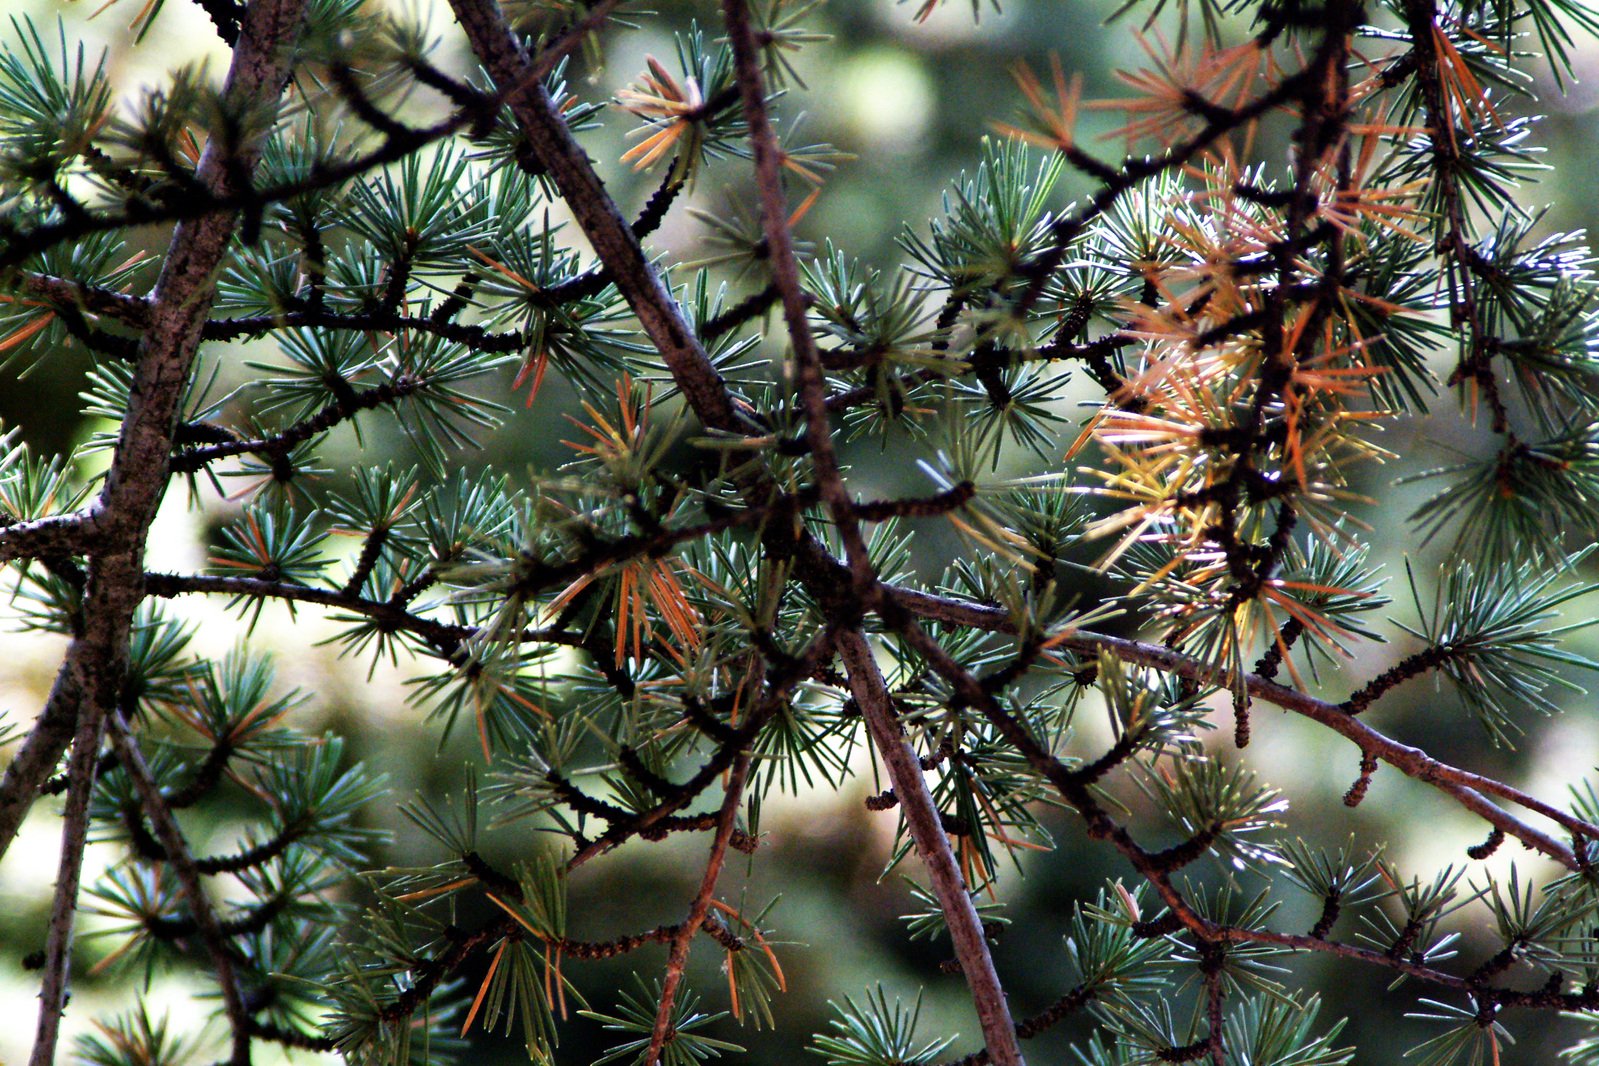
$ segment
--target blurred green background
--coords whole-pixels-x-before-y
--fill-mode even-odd
[[[974,166],[991,121],[1012,120],[1020,102],[1008,69],[1019,58],[1045,70],[1052,54],[1084,76],[1086,99],[1124,95],[1111,71],[1144,61],[1131,22],[1103,24],[1114,4],[1072,0],[1008,0],[975,23],[966,0],[952,0],[919,25],[914,6],[882,0],[837,0],[817,6],[809,21],[833,39],[810,47],[795,61],[808,88],[793,86],[782,110],[808,112],[807,136],[849,152],[798,231],[819,248],[827,241],[882,268],[902,261],[896,240],[907,228],[923,233],[951,179]],[[885,876],[896,814],[867,812],[860,801],[880,787],[857,750],[858,777],[842,792],[771,799],[763,813],[769,843],[728,870],[723,895],[758,908],[780,894],[772,919],[788,944],[778,949],[791,991],[779,1001],[776,1033],[723,1023],[718,1034],[750,1047],[750,1063],[801,1063],[808,1035],[826,1026],[828,998],[859,997],[879,982],[892,994],[923,995],[927,1036],[961,1031],[954,1055],[973,1049],[975,1028],[959,977],[940,972],[947,946],[908,941],[900,916],[915,909],[897,870]],[[1290,797],[1295,830],[1323,844],[1384,842],[1403,870],[1426,877],[1486,835],[1485,828],[1424,787],[1384,770],[1357,811],[1339,802],[1357,772],[1354,749],[1298,719],[1260,707],[1248,760]],[[463,733],[445,743],[406,700],[406,665],[373,673],[314,643],[332,631],[314,612],[267,612],[253,643],[279,652],[280,683],[308,691],[299,725],[347,733],[358,756],[388,773],[395,801],[457,787],[476,746]],[[1555,801],[1599,764],[1599,705],[1575,696],[1565,717],[1533,723],[1516,752],[1494,749],[1449,692],[1413,681],[1370,711],[1370,722],[1447,760],[1507,779]],[[1052,1002],[1069,980],[1061,939],[1074,905],[1129,871],[1106,849],[1089,845],[1070,818],[1051,815],[1057,850],[1027,856],[999,891],[1013,928],[998,941],[997,962],[1021,1016]],[[581,871],[574,885],[572,935],[600,939],[679,920],[698,878],[704,840],[677,838],[666,844],[633,844]],[[57,845],[56,803],[39,804],[0,872],[0,1062],[22,1062],[31,1039],[35,986],[19,959],[41,945]],[[1448,545],[1415,545],[1403,518],[1431,489],[1394,484],[1402,475],[1483,449],[1483,435],[1460,422],[1446,396],[1432,417],[1394,423],[1382,442],[1405,459],[1359,472],[1391,594],[1400,599],[1404,556],[1428,572]],[[1541,228],[1564,231],[1594,224],[1599,192],[1599,47],[1580,40],[1577,66],[1590,74],[1562,96],[1547,77],[1539,80],[1547,179],[1524,190],[1527,207],[1550,206]],[[226,60],[203,14],[181,0],[169,0],[143,47],[128,46],[132,0],[92,17],[93,5],[6,0],[5,11],[110,49],[112,69],[130,96],[182,62]],[[1360,1047],[1357,1063],[1391,1064],[1428,1029],[1401,1016],[1418,990],[1386,991],[1383,975],[1304,958],[1283,964],[1325,999],[1323,1018],[1350,1017],[1341,1042]],[[92,431],[77,407],[86,360],[70,350],[29,369],[0,374],[0,417],[45,451],[63,451]],[[671,30],[715,19],[715,5],[666,2],[638,30],[608,34],[604,69],[572,72],[579,97],[603,101],[643,71],[645,55],[671,56]],[[462,465],[492,462],[513,473],[560,463],[569,395],[548,387],[532,413],[508,394],[508,422],[482,453],[461,455]],[[216,497],[191,510],[175,490],[154,530],[152,569],[203,567],[207,536],[234,506]],[[51,638],[6,634],[0,703],[25,719],[42,700],[62,648]],[[634,120],[613,111],[588,145],[621,203],[636,206],[659,179],[616,164]],[[84,939],[69,1031],[81,1031],[95,1010],[131,1003],[129,983],[88,971],[116,942]],[[337,434],[327,450],[326,488],[338,488],[352,464],[405,454],[404,438],[371,421],[364,454],[349,433]],[[617,963],[571,964],[567,971],[603,1010],[631,968],[654,977],[665,954],[650,948]],[[848,450],[865,496],[915,483],[909,456],[872,444]],[[1548,1063],[1576,1028],[1540,1017],[1525,1025],[1505,1018],[1519,1042],[1505,1063]],[[715,163],[693,191],[693,204],[716,212],[751,195],[745,160]],[[1344,678],[1325,676],[1326,694],[1337,699],[1414,647],[1393,626],[1394,644],[1360,647]],[[219,605],[189,598],[173,609],[201,625],[198,647],[221,655],[243,632]],[[189,976],[166,971],[148,989],[153,1009],[184,1025],[213,1005],[192,1002]],[[673,261],[702,251],[706,228],[679,206],[653,242]],[[370,813],[396,840],[373,864],[416,861],[426,847],[391,805]],[[690,979],[714,1010],[726,1005],[720,952],[697,942]],[[563,1030],[561,1062],[591,1062],[606,1036],[577,1018]],[[440,38],[442,65],[464,71],[468,62],[442,3],[423,10]],[[1494,950],[1478,909],[1459,915],[1465,968]],[[1069,1022],[1028,1047],[1033,1063],[1068,1062],[1065,1044],[1084,1032]],[[931,575],[958,545],[938,528],[922,530],[920,566]],[[518,1061],[520,1041],[477,1033],[473,1062]],[[1551,869],[1509,845],[1473,871],[1504,874],[1513,860],[1542,879]],[[1314,904],[1288,889],[1278,927],[1303,930],[1314,920]],[[193,826],[201,850],[226,848],[237,825]],[[1084,144],[1116,122],[1112,113],[1087,111],[1079,130]],[[224,357],[223,384],[247,380],[244,348]],[[505,858],[529,845],[525,826],[495,837]],[[1067,413],[1080,420],[1094,390],[1084,381]],[[1084,179],[1071,175],[1057,207],[1088,190]],[[1217,747],[1230,747],[1229,716],[1218,713]],[[1411,620],[1406,601],[1389,613]]]

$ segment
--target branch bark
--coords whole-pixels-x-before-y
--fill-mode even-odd
[[[767,111],[755,35],[745,0],[723,0],[724,19],[735,62],[736,76],[751,141],[769,263],[779,295],[797,369],[798,388],[805,421],[805,435],[818,485],[843,543],[857,598],[864,604],[874,603],[879,588],[849,493],[840,473],[832,438],[825,376],[808,319],[808,301],[802,288],[789,225],[781,172],[781,151]]]
[[[215,295],[215,278],[237,223],[234,212],[208,213],[177,224],[149,305],[149,326],[144,333],[129,406],[102,493],[90,510],[94,538],[84,594],[85,632],[70,645],[47,702],[24,745],[0,781],[0,856],[8,849],[23,818],[72,737],[81,713],[102,713],[115,705],[125,672],[133,614],[143,595],[143,562],[146,535],[168,484],[173,433],[205,320]],[[303,20],[304,0],[254,0],[247,11],[223,90],[224,108],[247,125],[235,139],[219,133],[208,140],[197,171],[197,180],[219,198],[245,193],[265,135],[258,116],[274,113],[291,71],[291,47]]]
[[[1021,1066],[1023,1060],[1005,993],[998,977],[979,918],[944,830],[919,762],[894,713],[892,701],[866,638],[857,630],[846,630],[837,635],[838,649],[847,669],[852,693],[864,717],[902,809],[915,847],[923,862],[950,931],[956,954],[971,992],[990,1060],[997,1066]]]
[[[53,275],[29,272],[20,277],[18,285],[23,292],[50,306],[76,308],[88,313],[114,320],[130,328],[143,330],[149,323],[149,304],[144,298]]]
[[[750,755],[742,750],[735,759],[726,784],[724,798],[718,816],[717,829],[700,887],[691,906],[688,917],[672,938],[661,997],[645,1062],[647,1066],[658,1066],[663,1049],[671,1037],[671,1021],[676,994],[686,966],[692,937],[704,925],[731,840],[750,765]]]
[[[249,1066],[252,1025],[233,967],[233,960],[227,938],[204,887],[201,875],[159,785],[154,779],[126,722],[119,712],[113,710],[109,717],[109,731],[123,770],[128,774],[142,806],[174,872],[210,958],[220,989],[232,1035],[230,1066]]]
[[[149,316],[121,435],[100,499],[85,513],[13,527],[0,546],[0,560],[46,545],[93,550],[84,588],[84,633],[70,645],[46,704],[23,747],[0,781],[0,855],[4,853],[70,739],[74,743],[61,856],[47,947],[47,969],[31,1066],[47,1066],[55,1060],[60,1020],[66,1004],[71,942],[86,835],[88,810],[105,722],[119,701],[126,671],[133,614],[142,597],[145,538],[169,480],[168,458],[183,393],[215,290],[215,278],[236,224],[233,214],[210,214],[176,226],[163,269],[147,307]],[[209,191],[222,195],[236,193],[253,170],[264,134],[258,116],[272,113],[289,77],[291,48],[302,21],[304,0],[256,0],[248,9],[224,88],[224,106],[243,123],[258,123],[240,140],[218,134],[209,139],[196,175]],[[215,960],[235,1034],[233,1066],[246,1066],[250,1057],[247,1021],[224,954]]]
[[[61,515],[55,515],[24,522],[0,523],[0,565],[20,558],[30,558],[48,555],[67,555],[83,553],[93,546],[97,532],[98,509],[92,508]]]
[[[80,717],[69,774],[69,788],[63,819],[61,850],[45,952],[46,962],[34,1045],[29,1060],[31,1066],[50,1066],[54,1063],[61,1019],[68,1001],[71,949],[84,852],[87,839],[90,799],[97,771],[105,718],[102,707],[91,704]]]
[[[1402,744],[1348,714],[1341,705],[1309,695],[1252,673],[1242,679],[1249,696],[1309,718],[1346,737],[1364,752],[1414,778],[1438,788],[1470,811],[1570,869],[1578,869],[1575,855],[1566,844],[1509,813],[1485,797],[1494,796],[1538,814],[1587,839],[1599,841],[1599,826],[1575,817],[1513,786],[1433,758],[1421,749]],[[1230,682],[1225,673],[1206,663],[1160,645],[1081,630],[1059,642],[1061,647],[1091,655],[1107,650],[1126,661],[1207,685],[1227,686]],[[1015,633],[1014,619],[1001,607],[888,586],[888,600],[896,607],[916,617],[1003,633]]]
[[[722,378],[694,334],[675,301],[648,260],[627,219],[620,212],[540,80],[530,77],[534,61],[526,54],[495,0],[451,0],[451,7],[468,38],[473,52],[502,90],[512,86],[506,101],[539,161],[553,179],[583,231],[700,420],[709,428],[742,433],[750,428],[736,408]]]

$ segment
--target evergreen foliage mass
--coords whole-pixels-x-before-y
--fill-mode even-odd
[[[834,1014],[801,1052],[838,1066],[1019,1065],[1031,1039],[1070,1020],[1082,1065],[1327,1066],[1365,1060],[1301,981],[1300,959],[1383,974],[1431,1030],[1406,1059],[1422,1066],[1512,1062],[1514,1034],[1556,1014],[1599,1022],[1599,798],[1539,796],[1382,732],[1369,712],[1398,685],[1440,682],[1439,707],[1506,746],[1599,666],[1572,644],[1599,514],[1599,284],[1580,234],[1550,234],[1519,183],[1538,165],[1529,73],[1547,64],[1558,88],[1599,16],[1586,0],[1127,0],[1102,32],[1143,46],[1123,99],[1087,102],[1070,70],[1016,67],[1013,106],[929,226],[906,219],[900,269],[864,265],[803,221],[844,154],[811,139],[786,99],[805,49],[828,48],[806,0],[721,0],[612,100],[589,99],[576,76],[650,15],[618,0],[451,0],[446,30],[354,0],[197,0],[232,53],[226,70],[187,69],[140,93],[61,27],[14,19],[0,61],[0,352],[14,374],[73,349],[89,354],[81,407],[104,427],[71,455],[47,455],[12,432],[0,450],[0,552],[18,625],[63,636],[65,655],[43,709],[5,722],[0,854],[31,809],[62,808],[55,895],[28,960],[41,992],[33,1066],[74,1058],[107,1066],[334,1052],[355,1063],[450,1062],[483,1033],[513,1035],[533,1061],[559,1061],[563,1029],[590,1023],[612,1039],[600,1062],[683,1065],[740,1056],[739,1036],[782,1015],[789,941],[814,935],[737,891],[734,852],[760,865],[771,799],[874,783],[859,818],[893,820],[908,937],[940,944],[969,990],[976,1028],[875,989],[833,989]],[[416,729],[472,737],[477,765],[454,795],[397,797],[334,736],[307,736],[250,632],[276,603],[328,617],[350,659],[408,668]],[[1356,807],[1378,773],[1411,777],[1482,824],[1483,841],[1444,870],[1407,870],[1369,839],[1323,850],[1271,783],[1305,768],[1244,757],[1268,705],[1336,734]],[[1063,836],[1115,854],[1124,875],[1075,907],[1065,942],[1070,975],[1053,1002],[1020,1002],[990,949],[1009,921],[998,891]],[[699,887],[662,926],[594,933],[580,869],[633,846],[691,838]],[[1409,516],[1370,498],[1400,428],[1457,408],[1493,446],[1417,479],[1428,498]],[[79,912],[96,914],[127,1008],[60,1048]],[[511,418],[565,407],[571,424],[560,464],[463,473],[463,457]],[[158,507],[234,499],[202,569],[168,573],[145,562]],[[701,259],[679,263],[648,244],[705,176],[747,181],[748,197],[687,220],[706,234]],[[374,869],[369,809],[396,805],[445,860]],[[240,651],[208,659],[169,607],[179,597],[215,597],[239,621]],[[151,973],[191,973],[218,1025],[187,1030],[142,1005]],[[1367,558],[1382,539],[1452,544],[1441,575],[1413,571],[1399,596]],[[572,971],[635,952],[636,978],[602,1001],[581,993]],[[853,469],[876,446],[923,486],[877,496]],[[1398,634],[1415,650],[1369,677],[1349,651]],[[353,430],[368,456],[350,478],[330,478],[329,435]],[[931,531],[966,545],[943,573],[919,564],[912,536]],[[212,854],[195,843],[207,816],[244,824],[238,849]],[[619,205],[601,174],[648,172],[649,198]],[[723,960],[726,983],[689,988],[691,951]],[[602,124],[630,130],[621,158],[588,147]],[[1533,854],[1503,875],[1481,864],[1511,840]],[[1109,142],[1078,137],[1090,108],[1117,116]],[[408,439],[415,464],[375,454],[391,425]],[[1461,914],[1493,932],[1488,953],[1457,941]],[[1598,1034],[1564,1049],[1571,1064],[1599,1064]],[[436,61],[444,37],[473,56],[465,73]],[[142,38],[167,18],[152,0],[129,31]],[[216,386],[223,365],[248,368],[241,388]],[[1060,187],[1074,173],[1092,192],[1067,204]]]

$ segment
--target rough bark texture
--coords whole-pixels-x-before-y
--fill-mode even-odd
[[[215,292],[215,278],[236,225],[233,213],[216,213],[178,224],[151,299],[127,413],[102,493],[84,517],[57,524],[81,538],[72,546],[90,552],[83,593],[83,631],[71,644],[37,723],[0,783],[0,854],[4,853],[66,745],[76,737],[55,902],[49,925],[45,976],[31,1064],[47,1066],[56,1060],[60,1024],[69,996],[70,956],[89,800],[106,719],[117,704],[128,665],[129,641],[134,613],[143,596],[143,566],[147,534],[167,487],[172,444],[182,399]],[[253,172],[270,117],[289,79],[293,43],[303,18],[305,0],[255,0],[247,10],[224,90],[224,107],[243,132],[236,137],[213,134],[201,158],[196,177],[213,193],[229,196]],[[247,1031],[238,1029],[232,1061],[237,1066],[249,1062]]]
[[[689,327],[671,294],[647,259],[629,221],[620,213],[541,82],[532,78],[533,64],[511,31],[498,4],[490,0],[451,0],[451,6],[476,55],[501,89],[520,86],[509,94],[508,104],[521,132],[527,137],[540,164],[550,173],[580,226],[701,421],[709,427],[727,431],[748,430],[720,376]]]
[[[41,715],[0,783],[0,855],[8,848],[45,779],[52,773],[84,714],[102,715],[115,704],[126,668],[132,616],[143,595],[143,565],[146,537],[167,486],[174,431],[184,391],[215,292],[216,273],[237,225],[235,214],[215,213],[177,224],[150,302],[148,325],[142,336],[128,409],[103,489],[82,524],[91,555],[83,595],[84,631],[71,643]],[[254,170],[265,129],[260,117],[273,114],[290,75],[291,47],[303,18],[304,0],[256,0],[248,8],[224,89],[225,108],[246,123],[234,144],[219,134],[207,141],[196,178],[218,196],[236,193],[235,185]]]

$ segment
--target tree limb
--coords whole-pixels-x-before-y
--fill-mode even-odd
[[[723,0],[722,8],[752,146],[768,260],[779,295],[798,373],[798,388],[805,419],[805,434],[818,486],[843,543],[857,598],[865,605],[877,598],[877,582],[850,495],[842,480],[833,443],[827,401],[827,384],[808,318],[808,302],[800,282],[781,174],[781,152],[767,112],[756,41],[745,0]]]
[[[665,1045],[671,1037],[671,1021],[676,995],[687,961],[692,938],[705,922],[719,876],[726,858],[751,761],[747,750],[741,750],[734,760],[727,779],[723,801],[718,816],[717,827],[700,887],[691,905],[688,917],[672,938],[661,994],[644,1066],[658,1066]]]
[[[990,1060],[998,1066],[1021,1066],[1023,1060],[1005,993],[995,970],[982,925],[943,828],[917,756],[904,735],[869,644],[859,630],[843,630],[837,639],[853,693],[890,779],[914,843],[926,870],[953,939],[955,952],[971,992]]]
[[[181,222],[176,227],[150,302],[150,317],[130,394],[130,404],[101,494],[92,508],[96,538],[83,596],[84,633],[72,641],[46,704],[24,746],[0,780],[0,855],[8,848],[22,820],[73,733],[78,716],[93,702],[103,710],[115,705],[125,671],[132,616],[143,595],[143,561],[147,531],[167,487],[173,436],[184,390],[215,290],[217,273],[237,224],[233,211],[219,211]],[[224,107],[238,115],[272,114],[290,75],[292,48],[301,26],[305,0],[254,0],[248,8],[223,90]],[[234,138],[219,136],[208,139],[197,170],[197,181],[222,200],[237,194],[254,169],[266,131],[257,127]]]
[[[179,827],[126,722],[119,712],[113,710],[110,715],[109,732],[120,758],[120,765],[127,774],[165,854],[164,858],[174,872],[209,955],[219,986],[232,1034],[231,1066],[250,1066],[251,1018],[234,971],[232,952],[221,924]]]
[[[450,0],[475,55],[503,91],[521,132],[527,137],[539,162],[552,177],[580,226],[700,420],[710,428],[733,432],[746,432],[746,419],[737,411],[724,382],[644,252],[627,219],[621,214],[541,82],[530,77],[532,64],[495,0]]]
[[[53,1066],[61,1019],[68,1001],[71,950],[84,852],[87,842],[90,800],[97,772],[105,722],[104,707],[91,703],[79,717],[68,778],[69,787],[63,820],[61,849],[45,950],[45,967],[35,1039],[29,1066]]]

